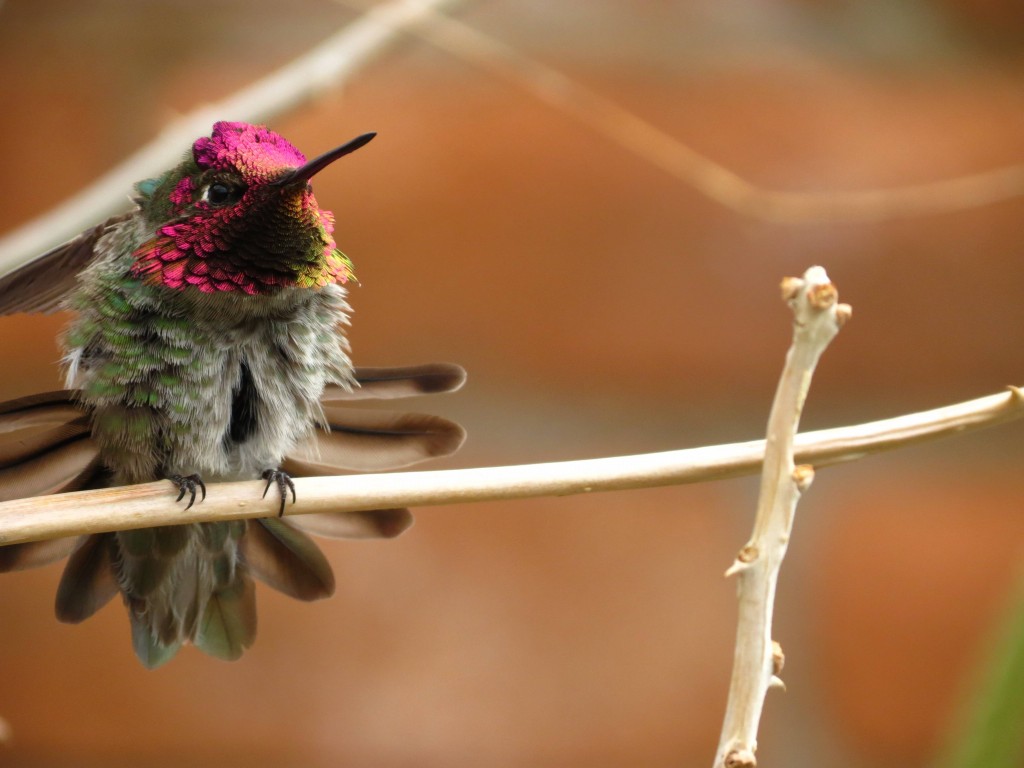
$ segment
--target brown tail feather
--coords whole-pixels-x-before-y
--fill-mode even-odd
[[[460,366],[448,363],[435,363],[415,366],[384,368],[355,368],[354,376],[359,386],[350,390],[334,385],[326,387],[321,399],[325,404],[370,399],[381,400],[453,392],[461,388],[466,380],[466,371]]]
[[[65,568],[57,592],[55,610],[58,620],[68,623],[79,623],[92,615],[119,592],[111,558],[112,534],[104,533],[82,537],[79,545],[71,555]]]
[[[335,586],[334,576],[327,560],[314,542],[304,533],[275,518],[250,521],[246,534],[241,543],[242,557],[255,576],[273,588],[297,599],[308,601],[324,598],[333,594]]]

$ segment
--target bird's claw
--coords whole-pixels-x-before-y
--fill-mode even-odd
[[[206,488],[204,483],[198,474],[193,474],[185,476],[175,474],[166,477],[181,491],[175,501],[180,502],[188,492],[190,499],[185,509],[187,510],[191,508],[195,502],[197,493],[197,487],[201,492],[201,501],[204,501],[206,497]]]
[[[296,493],[294,484],[289,474],[278,469],[267,469],[262,474],[262,479],[268,480],[262,497],[265,498],[272,483],[276,483],[280,494],[280,498],[281,502],[278,517],[282,517],[284,514],[288,493],[290,489],[293,505],[296,501]]]

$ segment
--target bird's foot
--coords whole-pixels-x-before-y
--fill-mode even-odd
[[[180,492],[175,502],[180,502],[187,493],[191,496],[185,509],[188,510],[195,502],[198,488],[201,492],[201,501],[206,499],[206,488],[204,483],[198,474],[193,474],[185,476],[175,474],[167,477],[180,491]]]
[[[296,493],[294,484],[289,474],[278,469],[267,469],[261,475],[263,479],[267,480],[267,484],[264,491],[263,498],[265,498],[272,484],[276,483],[280,496],[281,503],[278,517],[283,517],[289,489],[290,490],[293,504],[296,502]]]

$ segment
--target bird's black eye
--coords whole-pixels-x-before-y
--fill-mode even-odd
[[[203,200],[215,206],[225,205],[237,201],[242,195],[242,189],[222,182],[214,182],[206,187],[203,194]]]

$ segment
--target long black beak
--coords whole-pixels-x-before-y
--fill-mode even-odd
[[[376,132],[368,132],[350,141],[315,158],[271,183],[270,186],[284,186],[309,179],[324,168],[338,159],[357,150],[369,142],[376,136]]]

